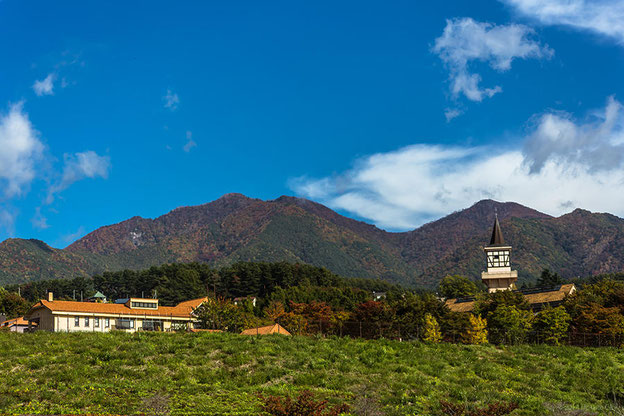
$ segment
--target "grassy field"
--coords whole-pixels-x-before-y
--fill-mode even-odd
[[[371,341],[355,339],[271,336],[258,338],[224,334],[113,333],[109,334],[50,333],[22,334],[0,332],[0,414],[137,414],[159,410],[164,414],[207,414],[254,415],[259,413],[259,394],[292,395],[303,389],[310,389],[319,397],[335,402],[346,402],[353,405],[364,393],[373,398],[386,415],[439,415],[440,399],[456,403],[469,402],[488,404],[498,400],[517,401],[521,407],[512,415],[576,414],[624,414],[613,402],[624,401],[624,351],[610,348],[584,349],[572,347],[524,346],[503,347],[413,343],[384,340]],[[553,406],[563,409],[582,409],[589,413],[548,412]]]

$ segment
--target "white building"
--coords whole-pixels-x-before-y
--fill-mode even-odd
[[[133,332],[141,330],[156,331],[168,331],[185,328],[193,328],[195,321],[193,311],[207,299],[203,298],[186,301],[172,307],[160,306],[157,299],[130,298],[124,303],[102,303],[53,300],[53,294],[49,292],[47,300],[41,300],[33,306],[25,317],[32,326],[36,325],[36,329],[57,332],[72,332],[76,331],[107,332],[115,329]]]

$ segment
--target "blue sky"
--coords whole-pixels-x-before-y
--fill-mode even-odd
[[[621,1],[510,0],[473,2],[276,2],[55,2],[3,0],[0,9],[0,237],[39,238],[59,248],[99,227],[135,216],[156,217],[176,207],[206,203],[232,191],[267,200],[285,194],[306,197],[389,230],[407,230],[485,198],[519,202],[557,216],[578,207],[624,215],[624,100],[624,6]]]

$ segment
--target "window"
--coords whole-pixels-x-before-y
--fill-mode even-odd
[[[148,331],[161,331],[163,327],[163,324],[161,320],[144,320],[142,325],[142,329]]]
[[[78,317],[74,317],[74,326],[77,327],[79,326],[80,322],[80,318]]]
[[[96,328],[100,326],[99,319],[99,317],[94,317],[94,327],[96,327]]]
[[[105,327],[108,328],[110,327],[110,318],[105,318]]]
[[[509,251],[497,251],[488,253],[488,267],[509,267]]]
[[[133,329],[134,327],[134,320],[132,319],[125,318],[121,318],[117,320],[117,325],[116,325],[118,329]]]
[[[89,317],[85,317],[84,319],[85,323],[85,327],[89,327],[90,319]]]

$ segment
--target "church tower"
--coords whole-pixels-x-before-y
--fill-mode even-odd
[[[511,269],[510,262],[511,246],[505,244],[497,215],[496,217],[489,245],[484,248],[487,260],[487,271],[482,273],[482,282],[487,286],[490,293],[502,290],[510,290],[512,286],[517,280],[517,271]]]

